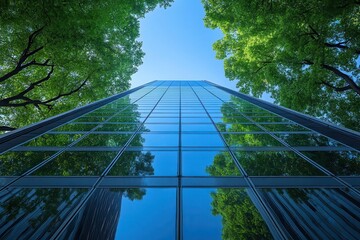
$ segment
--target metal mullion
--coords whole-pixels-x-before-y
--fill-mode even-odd
[[[283,231],[280,225],[277,221],[275,216],[271,212],[271,211],[266,204],[256,189],[256,188],[252,181],[249,177],[245,170],[237,160],[234,154],[222,135],[221,134],[218,128],[205,107],[203,103],[194,89],[190,86],[192,90],[200,102],[214,126],[217,129],[219,136],[222,140],[233,160],[243,175],[246,182],[248,186],[248,194],[251,199],[259,208],[260,213],[263,213],[262,216],[267,223],[271,226],[270,231],[279,239],[287,239],[286,235]],[[203,86],[199,85],[203,88]]]
[[[62,224],[59,226],[57,230],[51,238],[52,239],[58,239],[63,231],[74,218],[80,210],[86,203],[99,186],[106,175],[117,161],[122,154],[138,132],[139,132],[147,119],[151,113],[156,107],[171,85],[171,83],[164,92],[156,103],[151,111],[138,128],[123,146],[121,149],[103,172],[98,179],[94,184],[82,201],[74,208],[73,212],[69,214],[67,218],[63,220]],[[162,83],[157,86],[157,87],[161,86]]]
[[[230,106],[233,110],[238,112],[239,113],[244,117],[261,129],[267,134],[269,135],[278,141],[286,147],[306,161],[314,167],[328,176],[332,177],[337,181],[346,187],[351,189],[353,191],[358,195],[360,196],[360,191],[354,187],[350,184],[343,180],[327,169],[308,157],[286,142],[280,138],[278,137],[272,132],[266,129],[266,128],[259,124],[249,117],[245,115],[240,111],[232,106]],[[213,93],[207,89],[203,87],[205,90],[219,99],[224,102],[223,100],[219,98]]]
[[[182,240],[183,236],[182,231],[182,225],[183,227],[182,220],[182,169],[182,154],[181,150],[182,140],[182,120],[181,122],[182,116],[182,97],[181,93],[182,89],[181,87],[182,85],[182,81],[179,85],[179,99],[180,97],[179,106],[179,135],[178,142],[179,140],[178,149],[178,177],[177,175],[178,184],[176,194],[176,239],[178,240]]]

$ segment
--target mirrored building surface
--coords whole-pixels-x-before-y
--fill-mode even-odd
[[[360,239],[360,134],[325,123],[308,116],[235,92],[206,81],[155,81],[134,89],[13,132],[0,138],[0,239],[197,239]]]

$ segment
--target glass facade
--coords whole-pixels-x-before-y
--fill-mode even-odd
[[[1,138],[0,173],[0,239],[213,239],[360,239],[360,171],[359,134],[332,126],[306,116],[221,87],[206,81],[155,81],[140,87],[7,135]]]

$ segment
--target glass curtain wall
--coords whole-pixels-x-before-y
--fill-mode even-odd
[[[358,239],[360,235],[360,159],[359,151],[302,125],[260,107],[205,81],[155,81],[135,91],[69,121],[60,122],[57,127],[39,134],[27,133],[27,140],[4,151],[0,156],[0,239],[208,239]]]

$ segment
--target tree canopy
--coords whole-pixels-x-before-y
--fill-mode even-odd
[[[359,130],[360,126],[360,70],[359,66],[360,58],[360,2],[348,0],[324,1],[309,0],[301,1],[275,1],[203,0],[206,13],[204,21],[207,27],[214,28],[220,28],[224,34],[223,38],[214,43],[213,47],[219,59],[224,59],[225,74],[231,80],[236,80],[240,91],[259,97],[265,92],[269,92],[278,104],[341,124],[347,127]]]
[[[0,64],[0,88],[2,89],[0,97],[0,122],[3,126],[2,130],[11,130],[73,108],[80,105],[129,89],[131,76],[142,62],[143,53],[141,49],[141,42],[136,40],[139,35],[139,18],[144,17],[145,13],[152,10],[158,5],[166,7],[173,0],[165,0],[87,1],[52,1],[39,0],[35,1],[2,1],[0,8],[0,51],[1,55]]]

